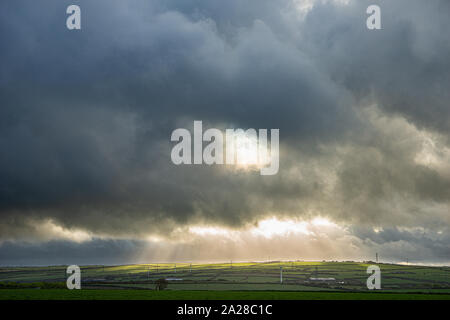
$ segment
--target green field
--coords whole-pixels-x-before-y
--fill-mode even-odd
[[[396,299],[409,299],[448,298],[450,294],[450,267],[434,267],[409,265],[377,264],[381,269],[381,280],[382,290],[375,293],[367,289],[366,282],[368,276],[366,272],[367,266],[375,263],[345,262],[310,262],[294,261],[288,262],[202,264],[146,264],[115,266],[81,266],[82,290],[76,292],[63,289],[55,290],[55,288],[64,288],[66,279],[66,266],[36,267],[0,267],[0,299],[52,299],[56,296],[62,299],[233,299]],[[168,286],[164,292],[155,292],[155,281],[159,279],[168,279]],[[280,267],[283,267],[283,283],[280,283]]]
[[[93,300],[450,300],[450,294],[419,294],[375,293],[355,293],[333,292],[295,292],[273,291],[178,291],[122,290],[78,290],[56,289],[41,290],[31,289],[5,289],[0,291],[0,300]]]

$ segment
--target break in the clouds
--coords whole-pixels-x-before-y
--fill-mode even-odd
[[[446,33],[450,8],[449,1],[302,1],[298,0],[218,1],[76,1],[82,11],[82,30],[70,31],[65,27],[66,9],[70,1],[8,1],[0,4],[0,209],[0,255],[2,263],[65,263],[72,256],[89,263],[97,258],[116,263],[146,259],[188,260],[229,259],[263,259],[278,243],[284,250],[278,257],[311,259],[372,257],[376,249],[395,261],[402,261],[404,253],[421,261],[448,262],[450,211],[450,42]],[[193,120],[202,120],[206,128],[280,128],[280,169],[278,175],[263,177],[257,172],[221,166],[175,166],[170,159],[170,133],[178,127],[192,128]],[[300,221],[315,227],[306,233],[290,232],[288,226],[269,240],[252,231],[266,221]],[[375,3],[382,8],[382,31],[366,29],[366,7]],[[311,222],[318,217],[326,218],[336,229],[316,226]],[[204,234],[191,233],[193,227],[217,231]],[[193,237],[180,237],[185,232]]]

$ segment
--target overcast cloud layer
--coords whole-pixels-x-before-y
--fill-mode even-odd
[[[380,250],[392,261],[403,261],[406,255],[422,262],[449,263],[450,257],[450,43],[447,32],[450,12],[449,0],[347,1],[239,0],[201,0],[75,1],[82,9],[82,31],[70,31],[65,28],[66,10],[71,1],[19,1],[0,3],[0,264],[119,263],[147,260],[263,259],[281,243],[284,250],[278,258],[323,259],[363,259]],[[170,132],[179,127],[192,128],[193,120],[204,120],[204,127],[231,128],[280,128],[280,170],[277,176],[261,176],[258,171],[243,171],[224,166],[174,166],[170,159]],[[335,227],[322,231],[315,227],[305,234],[293,232],[268,240],[248,231],[270,218],[310,221],[319,216],[328,219]],[[222,235],[199,235],[194,232],[191,241],[179,236],[195,225],[219,227],[241,233],[232,240]],[[376,3],[382,8],[382,30],[370,31],[366,28],[367,6]],[[314,6],[302,10],[306,3]]]

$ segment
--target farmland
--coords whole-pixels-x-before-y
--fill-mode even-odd
[[[367,275],[366,270],[371,263],[347,262],[314,262],[292,261],[286,262],[203,264],[144,264],[113,266],[102,266],[94,265],[81,267],[82,289],[90,289],[75,293],[55,287],[65,288],[67,266],[31,267],[6,267],[0,268],[0,294],[0,299],[13,299],[14,297],[51,298],[54,291],[65,292],[60,298],[75,299],[102,299],[168,299],[175,297],[182,299],[225,299],[231,294],[236,300],[250,295],[255,299],[269,298],[274,299],[311,299],[320,298],[345,299],[387,298],[391,299],[408,297],[429,298],[431,293],[441,298],[448,298],[450,294],[450,267],[435,267],[406,265],[380,264],[382,289],[375,294],[366,288]],[[168,279],[168,285],[164,292],[155,292],[155,281],[159,279]],[[280,283],[280,267],[283,267],[283,283]],[[48,290],[33,290],[39,288]]]

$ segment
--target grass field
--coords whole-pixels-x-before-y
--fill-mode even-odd
[[[354,293],[332,292],[295,292],[273,291],[161,291],[139,290],[78,290],[56,289],[41,290],[31,289],[5,289],[0,291],[0,300],[110,300],[450,300],[450,294],[415,294],[393,293]]]
[[[382,290],[374,293],[366,288],[367,268],[371,263],[347,262],[311,262],[293,261],[286,262],[206,264],[146,264],[115,266],[81,266],[82,289],[89,289],[75,292],[64,290],[53,290],[59,287],[64,289],[66,278],[66,266],[36,267],[4,267],[0,269],[0,299],[51,299],[55,296],[64,299],[214,299],[264,299],[407,299],[449,298],[450,293],[450,267],[433,267],[408,265],[380,264]],[[155,281],[162,278],[169,280],[167,290],[163,292],[154,292]],[[280,283],[280,267],[283,267],[283,284]],[[38,290],[30,288],[42,288]]]

